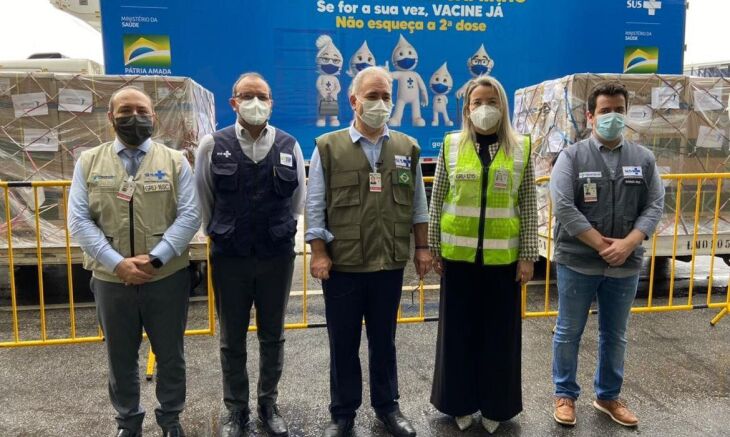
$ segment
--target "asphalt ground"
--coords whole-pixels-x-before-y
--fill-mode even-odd
[[[578,402],[578,425],[567,429],[552,421],[551,341],[554,318],[526,319],[523,324],[523,413],[501,426],[494,435],[545,436],[641,435],[658,436],[730,436],[730,316],[712,328],[709,323],[718,310],[701,310],[633,315],[630,323],[625,385],[622,395],[641,420],[638,429],[625,429],[591,407],[597,344],[596,317],[590,316],[580,355],[579,381],[585,390]],[[109,403],[106,382],[106,355],[103,343],[0,349],[0,436],[114,436],[114,412]],[[326,328],[312,328],[287,332],[285,369],[280,386],[279,405],[293,436],[318,436],[329,419],[328,346]],[[435,352],[437,323],[400,324],[397,337],[401,409],[415,424],[419,436],[466,436],[487,435],[477,422],[469,431],[459,432],[451,419],[435,410],[429,402]],[[223,406],[217,337],[199,336],[186,338],[188,402],[181,420],[189,436],[215,436]],[[366,382],[356,427],[356,436],[387,435],[370,408]],[[68,311],[63,304],[47,309],[48,338],[61,338],[69,335]],[[302,322],[302,268],[299,256],[287,318],[288,323]],[[410,265],[406,271],[402,308],[404,316],[418,314],[417,281]],[[38,338],[40,322],[37,309],[31,305],[20,310],[20,339]],[[142,381],[142,403],[148,411],[144,431],[147,436],[161,435],[154,421],[154,382]],[[325,323],[319,284],[308,279],[308,323]],[[93,303],[80,303],[77,309],[77,336],[97,334]],[[675,304],[687,300],[689,264],[678,263],[675,272]],[[198,296],[190,306],[189,328],[207,327],[207,302]],[[437,316],[438,298],[437,279],[433,274],[427,277],[426,316]],[[721,262],[716,266],[713,302],[723,299],[729,269]],[[12,340],[11,316],[6,304],[0,307],[0,341]],[[251,387],[255,387],[258,363],[255,332],[249,336]],[[539,310],[545,301],[540,284],[529,287],[528,308]],[[708,271],[704,260],[694,274],[695,293],[705,292]],[[668,286],[668,272],[658,271],[655,286],[659,293]],[[367,379],[367,347],[364,339],[361,349],[364,375]],[[147,342],[141,350],[140,374],[143,378]],[[250,427],[251,436],[265,435],[257,422]],[[551,288],[550,306],[556,307],[555,288]],[[667,297],[656,297],[653,305],[666,304]],[[706,294],[696,294],[693,302],[704,302]],[[649,285],[645,273],[639,288]],[[638,298],[636,306],[646,305],[646,299]]]

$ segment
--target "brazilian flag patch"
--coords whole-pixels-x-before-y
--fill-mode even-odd
[[[402,185],[410,185],[412,180],[412,176],[410,170],[411,169],[397,169],[397,173],[398,183]]]

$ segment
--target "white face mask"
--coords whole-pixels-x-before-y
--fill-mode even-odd
[[[238,112],[245,122],[253,126],[259,126],[264,124],[268,120],[271,113],[271,105],[263,102],[256,97],[253,98],[248,100],[243,100],[238,103]]]
[[[481,130],[486,131],[492,130],[496,126],[498,125],[502,117],[502,113],[500,109],[490,105],[481,105],[470,113],[469,118],[475,126]]]
[[[383,127],[388,122],[393,106],[391,102],[386,102],[381,99],[377,100],[362,100],[358,99],[362,106],[362,116],[356,112],[356,116],[360,118],[366,125],[374,129],[378,129]]]

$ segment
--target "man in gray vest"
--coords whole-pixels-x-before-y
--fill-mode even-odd
[[[68,223],[71,234],[84,252],[84,267],[92,272],[91,285],[108,353],[109,389],[112,405],[117,410],[118,437],[141,436],[145,411],[140,404],[138,353],[144,327],[157,359],[157,396],[160,406],[154,411],[164,436],[184,436],[179,417],[185,405],[186,385],[183,340],[186,323],[190,282],[188,271],[188,244],[201,224],[191,168],[183,154],[151,140],[156,118],[150,97],[138,88],[124,87],[110,97],[108,117],[116,133],[116,139],[83,153],[75,167],[68,204]]]
[[[311,274],[322,281],[330,348],[331,422],[324,431],[324,437],[348,436],[353,431],[355,414],[362,401],[362,379],[359,355],[362,321],[364,317],[368,336],[371,404],[378,418],[394,436],[415,436],[415,429],[399,410],[395,339],[397,314],[400,302],[404,268],[410,256],[410,230],[415,234],[415,267],[421,278],[428,272],[432,261],[427,242],[428,212],[419,161],[420,149],[415,139],[388,129],[387,124],[392,108],[392,78],[383,68],[368,67],[357,74],[351,88],[350,103],[356,116],[351,127],[320,136],[311,160],[306,211],[308,227],[305,236],[312,249]]]
[[[626,140],[622,137],[629,94],[620,82],[606,82],[595,87],[588,98],[587,121],[593,125],[591,137],[568,147],[560,155],[552,172],[550,186],[556,219],[554,259],[557,263],[559,306],[557,324],[553,342],[553,381],[555,385],[554,419],[561,424],[571,426],[576,423],[575,402],[581,391],[576,379],[578,350],[592,300],[598,298],[599,350],[594,385],[597,399],[593,403],[594,407],[622,425],[631,427],[638,425],[638,419],[619,398],[623,379],[628,319],[636,292],[644,251],[641,243],[654,233],[663,211],[664,190],[653,154],[646,148]]]
[[[269,435],[288,436],[287,426],[277,407],[278,383],[282,374],[284,350],[284,321],[291,284],[295,256],[294,245],[298,217],[303,213],[305,190],[305,168],[300,146],[292,136],[268,123],[273,103],[269,84],[257,73],[245,73],[234,84],[230,105],[237,115],[236,123],[204,138],[200,146],[196,163],[196,182],[202,205],[204,228],[212,241],[211,263],[220,327],[220,354],[223,377],[224,402],[228,412],[220,427],[220,436],[235,437],[243,435],[249,421],[249,385],[246,364],[246,339],[252,304],[256,309],[256,320],[259,350],[258,416]]]

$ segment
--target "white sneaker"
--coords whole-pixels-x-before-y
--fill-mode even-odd
[[[481,421],[482,425],[486,431],[490,434],[493,434],[498,428],[500,424],[500,422],[491,420],[483,417],[482,416]]]
[[[473,423],[473,419],[472,415],[467,415],[463,416],[455,416],[454,418],[457,425],[460,430],[463,431],[469,428]]]

